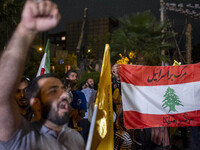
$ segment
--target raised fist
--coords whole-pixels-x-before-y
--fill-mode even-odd
[[[40,1],[42,2],[37,2],[32,0],[28,0],[25,4],[22,14],[20,24],[22,27],[30,31],[36,32],[37,33],[46,31],[56,26],[58,23],[60,19],[60,15],[56,4],[48,0]]]

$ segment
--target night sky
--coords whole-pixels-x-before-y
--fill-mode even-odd
[[[160,13],[159,9],[160,5],[160,0],[53,0],[54,2],[58,4],[59,9],[62,16],[62,18],[58,26],[54,29],[50,31],[50,33],[54,33],[64,31],[66,30],[66,26],[67,22],[79,21],[83,19],[83,12],[84,8],[88,7],[88,19],[97,18],[108,16],[119,17],[133,13],[146,11],[147,10],[151,10],[151,12],[155,15],[158,20],[160,19]],[[200,19],[195,19],[191,18],[179,13],[170,11],[167,11],[166,13],[169,19],[172,23],[173,29],[177,32],[179,33],[177,37],[178,41],[185,26],[186,23],[191,23],[193,28],[192,34],[193,36],[193,44],[200,43],[200,32],[199,28],[200,24]],[[193,5],[196,3],[199,3],[199,0],[164,0],[166,4],[167,2],[179,4],[179,3],[183,3],[184,5],[190,3]],[[184,41],[184,37],[182,41],[183,43]],[[200,9],[197,11],[200,12]]]

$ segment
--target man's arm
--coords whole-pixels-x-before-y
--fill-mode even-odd
[[[21,20],[15,31],[2,56],[0,60],[0,119],[0,141],[7,141],[13,134],[19,126],[20,122],[20,115],[17,109],[14,99],[15,92],[21,78],[24,68],[24,66],[28,50],[38,32],[46,31],[54,27],[58,24],[60,17],[56,4],[49,1],[43,1],[39,3],[32,1],[28,0],[25,5],[22,14]]]

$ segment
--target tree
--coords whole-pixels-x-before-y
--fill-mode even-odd
[[[0,34],[1,32],[0,39],[0,52],[4,48],[8,41],[8,40],[13,32],[20,19],[22,8],[25,1],[26,0],[1,0],[0,3]]]
[[[63,57],[63,63],[60,62],[60,59],[56,58],[51,58],[51,66],[54,66],[55,68],[54,73],[56,73],[60,78],[64,77],[64,76],[66,72],[66,68],[64,67],[68,66],[72,67],[70,69],[76,70],[77,68],[77,57],[76,55],[72,53],[73,54],[67,54],[67,55]]]
[[[192,49],[192,60],[193,62],[191,63],[199,63],[200,61],[200,55],[199,51],[200,47],[200,43],[196,44],[195,44]]]
[[[186,52],[187,56],[186,54],[187,58],[187,63],[190,64],[191,64],[192,61],[191,58],[192,53],[191,55],[192,51],[192,42],[191,44],[192,38],[192,28],[191,24],[188,24],[187,29],[185,35],[186,33]]]
[[[120,25],[118,29],[114,31],[111,37],[111,50],[112,56],[117,56],[121,52],[123,56],[127,56],[131,51],[136,52],[137,62],[141,59],[143,59],[146,65],[160,65],[161,61],[168,62],[170,58],[166,55],[162,55],[161,52],[162,50],[166,50],[170,47],[172,47],[172,45],[170,41],[169,43],[170,38],[174,36],[174,33],[171,32],[166,30],[167,28],[168,23],[163,23],[163,25],[160,21],[156,21],[155,17],[148,11],[147,12],[134,14],[119,19]]]
[[[37,73],[38,70],[40,65],[43,54],[44,54],[43,51],[41,52],[36,49],[32,48],[30,52],[29,53],[28,58],[26,62],[24,73],[24,76],[25,74],[28,78],[32,79],[36,77]]]
[[[166,98],[162,101],[163,103],[162,107],[165,109],[167,107],[169,107],[169,112],[172,111],[174,112],[177,111],[175,108],[176,105],[183,106],[185,105],[182,105],[180,99],[179,101],[179,97],[175,94],[175,90],[169,87],[168,87],[166,92],[164,96]]]

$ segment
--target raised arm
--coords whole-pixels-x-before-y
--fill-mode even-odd
[[[22,13],[21,20],[8,44],[6,49],[2,55],[0,61],[0,120],[0,141],[7,141],[13,134],[19,126],[20,120],[20,115],[17,110],[16,105],[14,99],[15,92],[21,78],[24,68],[26,58],[29,48],[38,32],[46,31],[54,27],[58,24],[60,17],[56,4],[49,1],[36,2],[34,1],[28,0],[25,4],[24,8]]]

